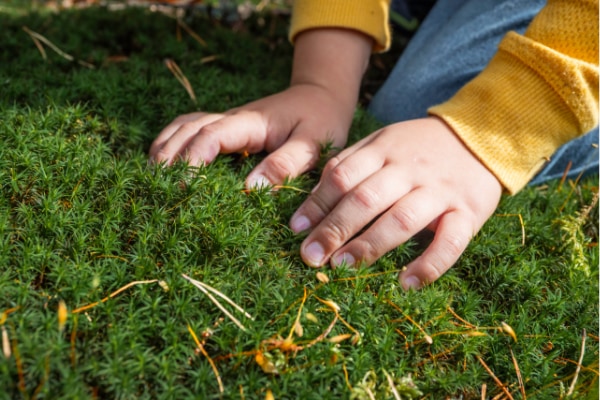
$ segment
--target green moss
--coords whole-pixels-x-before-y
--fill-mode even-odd
[[[373,370],[376,394],[390,395],[384,370],[397,385],[414,386],[428,398],[480,398],[483,383],[492,397],[500,390],[478,360],[482,359],[516,398],[520,397],[511,349],[524,379],[528,398],[556,398],[570,386],[579,356],[583,328],[589,335],[574,398],[593,395],[598,371],[598,206],[586,211],[598,189],[596,180],[526,189],[517,196],[504,198],[498,211],[474,239],[458,264],[439,281],[419,292],[401,292],[396,271],[420,251],[414,240],[393,251],[370,268],[325,270],[332,282],[322,286],[297,255],[301,240],[287,228],[287,221],[306,195],[293,190],[243,193],[243,178],[262,157],[223,156],[206,168],[193,169],[181,164],[166,169],[147,165],[146,151],[158,131],[176,115],[199,108],[220,111],[284,88],[289,77],[291,48],[285,39],[286,19],[270,18],[265,26],[251,19],[237,34],[217,21],[197,16],[187,22],[208,44],[205,48],[184,32],[178,40],[175,20],[137,8],[113,13],[100,8],[54,13],[8,13],[0,7],[4,38],[0,62],[0,313],[15,310],[0,320],[13,352],[9,359],[0,354],[0,398],[206,398],[220,398],[217,380],[206,358],[198,354],[187,324],[198,334],[212,330],[204,348],[215,361],[225,389],[224,398],[264,398],[267,388],[278,398],[347,398]],[[319,336],[335,317],[316,297],[334,300],[341,308],[340,315],[362,335],[355,345],[349,339],[338,344],[322,341],[280,359],[280,376],[265,374],[250,353],[264,349],[265,340],[289,335],[305,288],[310,292],[301,315],[305,343]],[[195,287],[181,277],[182,272],[215,287],[246,309],[256,320],[240,317],[248,332],[241,331]],[[167,282],[168,292],[156,283],[137,285],[85,312],[69,315],[64,332],[58,331],[57,308],[62,299],[70,310],[101,300],[130,282],[155,279]],[[79,60],[96,65],[92,70],[48,50],[46,62],[21,26],[27,26]],[[162,62],[164,58],[175,59],[197,92],[197,107]],[[378,125],[360,110],[352,130],[354,140]],[[313,173],[289,183],[308,191],[318,176]],[[329,336],[354,333],[338,320]],[[504,321],[516,332],[517,342],[497,328]],[[453,315],[450,309],[487,335],[474,336],[470,327]],[[519,213],[525,224],[525,246],[522,241]],[[219,55],[215,62],[201,63],[202,57]],[[122,62],[110,62],[112,56],[124,57]],[[427,344],[423,331],[434,339]]]

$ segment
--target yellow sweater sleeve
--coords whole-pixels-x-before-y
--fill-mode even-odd
[[[584,0],[572,1],[548,0],[547,4],[534,19],[523,36],[511,31],[501,42],[497,53],[485,69],[448,101],[429,110],[430,114],[438,116],[447,122],[470,149],[495,175],[510,193],[515,193],[526,184],[561,145],[593,129],[598,123],[598,0]]]
[[[373,51],[378,52],[387,50],[391,42],[391,36],[388,21],[390,0],[294,0],[290,32],[290,39],[293,43],[296,36],[304,30],[329,27],[352,29],[363,33],[374,39]]]

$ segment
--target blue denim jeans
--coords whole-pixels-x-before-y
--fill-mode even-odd
[[[498,44],[507,32],[512,30],[523,33],[533,18],[545,4],[545,0],[438,0],[425,18],[399,59],[387,80],[374,97],[370,105],[370,112],[383,123],[390,123],[424,117],[429,107],[447,100],[484,68],[496,52]],[[568,178],[575,178],[581,174],[586,175],[598,172],[598,127],[587,134],[564,145],[556,151],[552,158],[529,184],[537,184],[561,177],[570,164]]]

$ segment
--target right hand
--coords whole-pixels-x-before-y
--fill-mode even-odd
[[[264,150],[271,153],[258,165],[252,170],[246,179],[246,187],[251,188],[256,186],[281,184],[286,178],[293,178],[314,167],[318,161],[322,145],[330,144],[335,147],[341,147],[345,145],[354,110],[353,107],[346,107],[335,94],[323,86],[301,82],[284,91],[223,113],[209,113],[197,112],[179,116],[162,130],[151,146],[149,154],[152,161],[170,164],[178,159],[184,159],[194,166],[211,163],[219,153],[256,153]]]
[[[293,178],[314,167],[318,161],[322,146],[330,144],[334,147],[343,147],[346,142],[358,95],[361,77],[367,66],[373,40],[359,32],[345,29],[324,28],[308,30],[299,34],[296,39],[290,89],[220,114],[193,113],[178,117],[162,131],[152,144],[150,151],[151,159],[169,164],[179,157],[185,159],[192,165],[210,163],[220,153],[246,152],[255,153],[265,150],[271,153],[246,177],[246,187],[281,184],[286,178]]]

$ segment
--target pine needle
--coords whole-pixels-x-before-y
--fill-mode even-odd
[[[527,398],[525,390],[521,372],[512,348],[510,348],[510,352],[514,367],[515,367],[516,372],[519,385],[519,387],[522,397],[523,400],[526,400]]]
[[[585,351],[586,333],[585,327],[583,330],[582,338],[580,355],[574,377],[572,382],[567,393],[567,397],[572,395],[575,389],[575,386],[580,372],[583,359]]]
[[[180,19],[182,18],[177,18],[176,20],[179,27],[180,27],[186,31],[193,38],[204,47],[208,46],[207,45],[206,41],[203,39],[195,32],[184,22]]]
[[[205,283],[194,279],[184,274],[182,274],[185,278],[191,282],[194,282],[200,285],[209,291],[215,294],[223,299],[235,308],[242,313],[248,318],[254,321],[254,318],[241,307],[228,297],[221,292]]]
[[[46,60],[47,56],[45,51],[41,43],[43,43],[49,47],[55,52],[62,57],[70,61],[75,61],[83,66],[91,69],[95,69],[94,65],[81,60],[76,60],[75,57],[63,51],[55,45],[49,40],[40,34],[31,30],[26,26],[21,27],[32,39],[34,43],[42,55],[43,59]]]
[[[476,356],[477,359],[492,378],[497,385],[502,391],[510,400],[514,400],[510,392],[506,389],[505,385],[501,382],[483,360],[480,356]]]
[[[244,314],[244,315],[253,320],[252,316],[251,316],[242,308],[226,296],[220,292],[213,288],[201,282],[191,278],[185,274],[182,274],[183,277],[203,292],[231,321],[243,331],[246,332],[247,330],[243,324],[237,319],[226,309],[223,306],[210,292],[214,293],[226,301]]]
[[[392,378],[386,370],[384,368],[383,372],[387,380],[395,400],[401,400],[401,397],[398,392],[395,386],[394,382]]]
[[[572,162],[570,159],[564,171],[559,184],[558,187],[558,191],[562,190],[562,187],[567,178],[569,172],[572,166]]]
[[[194,103],[196,104],[197,100],[193,89],[189,81],[174,60],[170,59],[165,59],[164,63],[171,72],[184,88]]]

